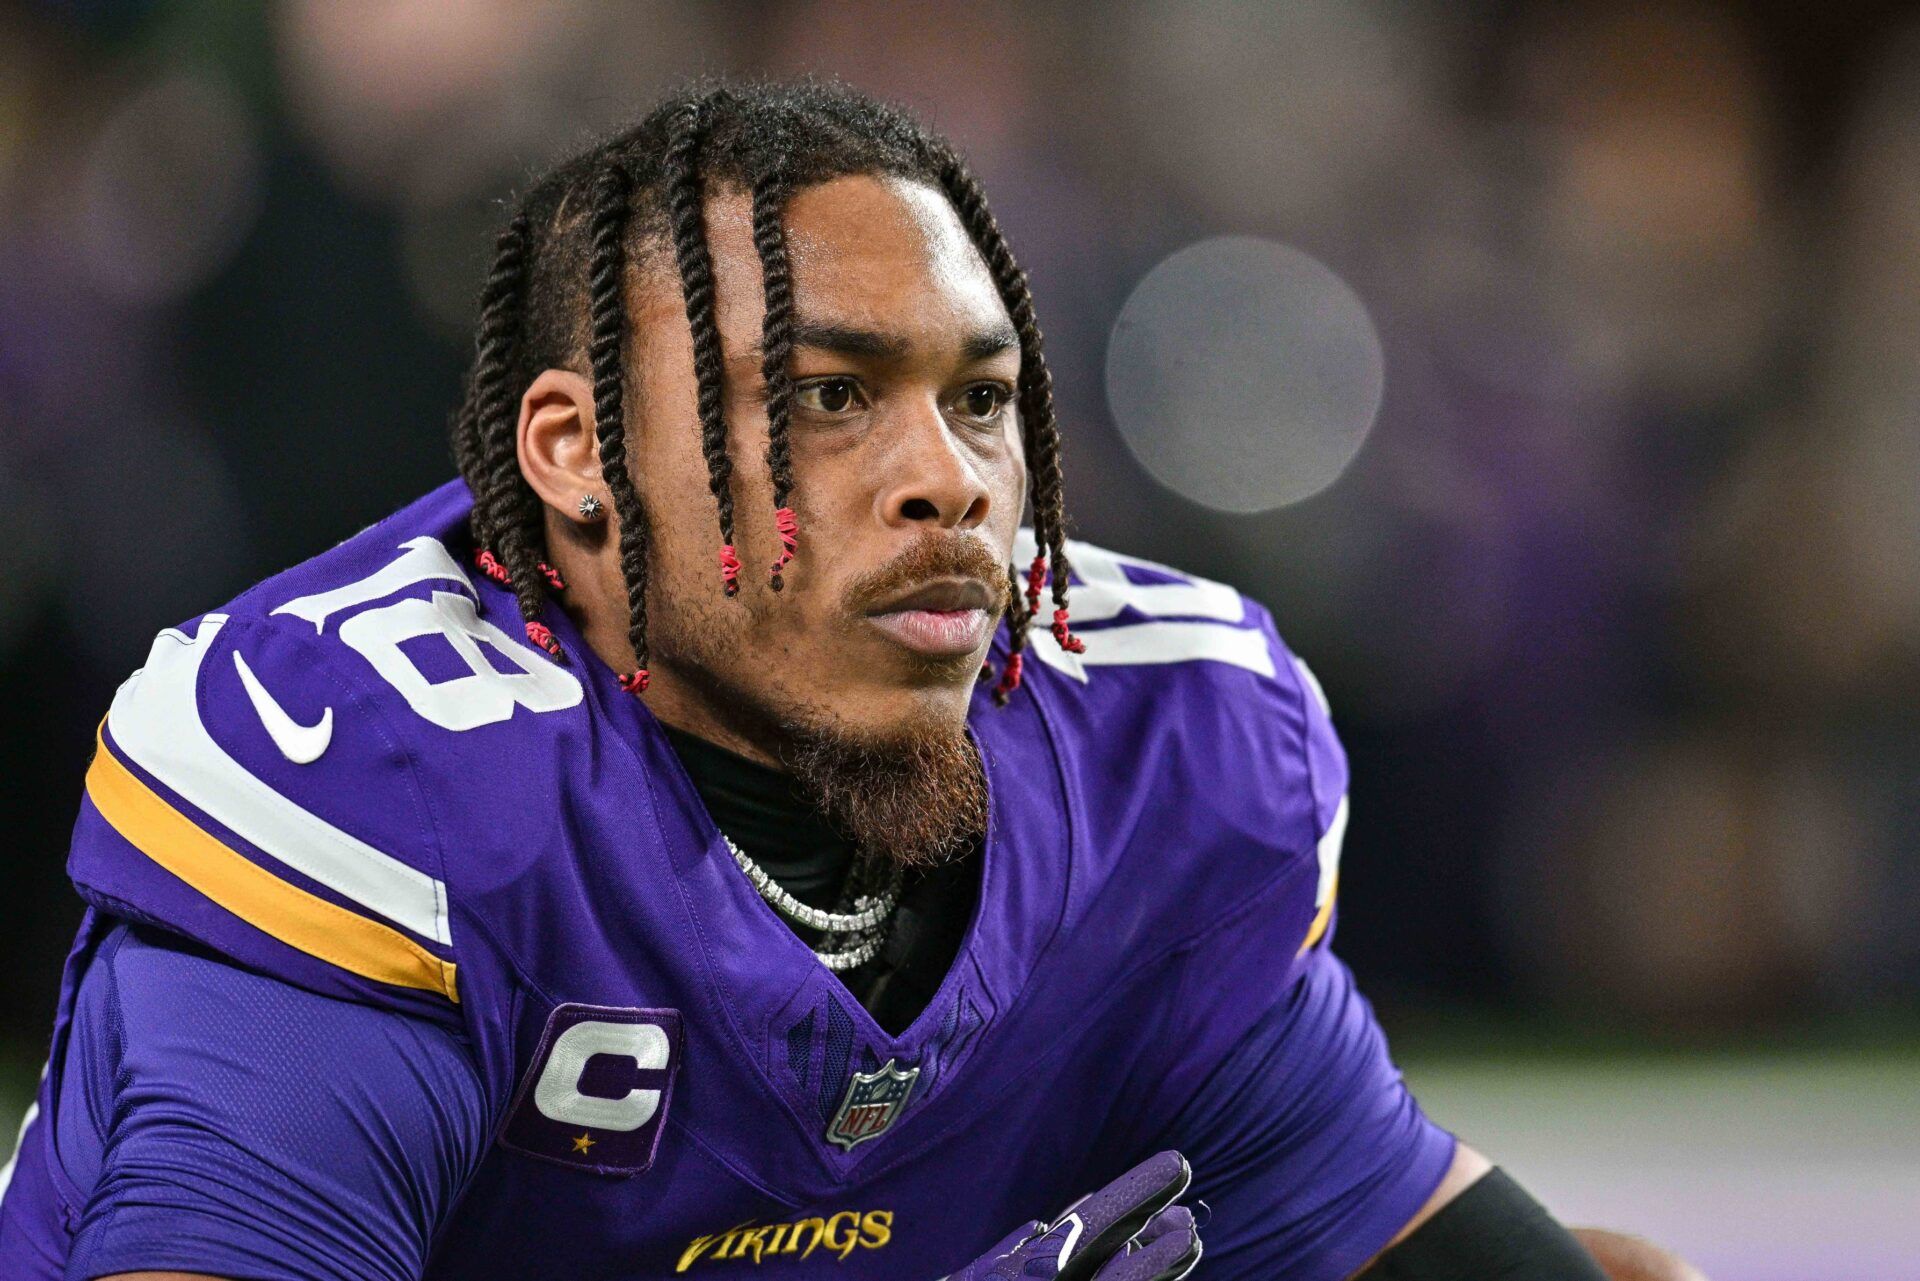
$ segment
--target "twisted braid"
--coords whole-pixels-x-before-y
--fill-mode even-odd
[[[1022,577],[1017,567],[1009,566],[1008,571],[1011,590],[1008,595],[1007,618],[1009,633],[1008,658],[992,693],[996,705],[1005,706],[1022,681],[1022,669],[1034,611],[1022,596]]]
[[[793,344],[791,275],[782,222],[783,207],[790,188],[783,167],[775,165],[754,184],[752,206],[754,241],[762,268],[764,301],[762,374],[766,390],[768,437],[766,457],[772,483],[776,530],[782,545],[771,571],[771,587],[778,592],[783,586],[782,572],[797,548],[797,521],[789,505],[793,486],[790,435],[793,383],[790,366]]]
[[[483,293],[469,397],[456,428],[469,431],[469,442],[455,447],[484,478],[469,522],[477,546],[482,549],[481,568],[513,589],[527,634],[556,658],[565,657],[540,618],[546,599],[550,573],[540,559],[544,541],[540,503],[520,476],[516,445],[518,414],[512,378],[523,336],[525,296],[531,256],[531,224],[524,212],[513,219],[498,238],[493,266]]]
[[[704,124],[704,102],[694,102],[676,116],[664,161],[669,187],[669,216],[676,261],[681,277],[693,347],[703,451],[718,512],[722,541],[721,562],[726,593],[737,594],[738,562],[734,550],[731,474],[723,400],[723,355],[715,311],[715,291],[710,252],[704,232],[703,186],[697,160]]]
[[[462,418],[473,432],[476,462],[485,480],[486,502],[476,502],[470,523],[478,546],[492,545],[509,505],[500,482],[513,464],[510,435],[500,429],[511,399],[511,372],[522,325],[522,303],[528,262],[529,221],[524,215],[514,218],[496,239],[494,259],[481,298],[474,362]]]
[[[1053,402],[1052,385],[1026,274],[1019,266],[987,204],[979,182],[953,152],[942,147],[932,153],[942,187],[988,267],[1018,336],[1022,359],[1018,388],[1036,541],[1040,552],[1027,574],[1025,610],[1009,609],[1010,647],[1009,670],[996,694],[1009,695],[1019,682],[1019,655],[1035,612],[1043,574],[1050,577],[1054,607],[1053,635],[1063,649],[1079,653],[1085,646],[1068,629],[1069,562],[1065,552],[1064,487],[1058,426]],[[1015,572],[1016,597],[1022,586]]]
[[[624,404],[627,315],[626,296],[626,229],[630,213],[631,181],[618,163],[607,166],[596,178],[591,198],[589,283],[589,357],[594,396],[596,440],[603,473],[619,524],[619,553],[629,606],[629,639],[636,657],[636,670],[620,682],[631,692],[644,692],[650,679],[647,635],[648,523],[632,478],[627,454]]]

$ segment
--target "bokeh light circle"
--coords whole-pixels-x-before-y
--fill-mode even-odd
[[[1134,288],[1113,327],[1108,346],[1106,383],[1110,412],[1130,452],[1157,481],[1192,502],[1230,513],[1257,513],[1300,502],[1333,484],[1357,455],[1378,416],[1384,385],[1384,359],[1379,336],[1363,302],[1343,280],[1315,258],[1285,244],[1248,237],[1221,237],[1190,245],[1162,261]]]

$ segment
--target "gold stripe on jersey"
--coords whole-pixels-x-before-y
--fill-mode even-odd
[[[222,843],[155,792],[118,760],[102,737],[86,779],[86,791],[96,808],[116,831],[149,858],[224,909],[289,946],[362,977],[387,984],[439,993],[457,1004],[456,967],[395,930],[342,907],[287,882]]]
[[[1321,940],[1329,927],[1337,897],[1339,876],[1336,870],[1326,900],[1320,907],[1309,927],[1305,940],[1299,950],[1303,954]]]

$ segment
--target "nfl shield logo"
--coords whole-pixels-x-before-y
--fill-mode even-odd
[[[920,1073],[918,1065],[903,1070],[891,1059],[875,1073],[854,1073],[843,1099],[829,1126],[826,1138],[848,1150],[865,1141],[878,1137],[888,1130],[903,1109]]]

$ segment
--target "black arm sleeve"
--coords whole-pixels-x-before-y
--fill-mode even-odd
[[[1364,1272],[1364,1281],[1609,1281],[1605,1274],[1565,1227],[1502,1170],[1494,1169],[1473,1184]]]

